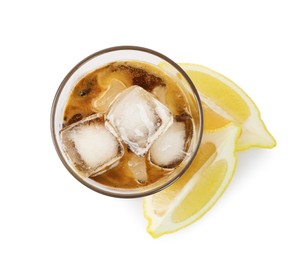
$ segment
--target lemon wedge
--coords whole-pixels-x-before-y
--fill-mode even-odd
[[[204,104],[204,121],[206,125],[206,130],[212,130],[225,125],[229,122],[233,122],[241,127],[242,131],[237,146],[237,151],[245,150],[252,147],[271,148],[275,146],[276,142],[272,135],[270,134],[261,118],[260,113],[254,102],[251,99],[245,92],[232,81],[220,74],[203,66],[194,64],[180,63],[180,65],[192,80],[199,92],[201,99]]]
[[[240,127],[231,123],[213,132],[204,132],[204,137],[196,157],[188,170],[173,184],[164,190],[153,195],[145,197],[143,205],[145,217],[149,222],[147,230],[154,237],[158,237],[164,234],[174,232],[194,222],[202,216],[213,206],[223,193],[233,177],[237,159],[235,153],[236,144],[240,134]]]

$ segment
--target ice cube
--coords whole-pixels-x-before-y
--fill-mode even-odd
[[[147,176],[146,161],[145,157],[140,157],[134,154],[132,154],[128,162],[128,166],[133,175],[138,182],[143,184],[147,182]]]
[[[192,124],[190,116],[177,116],[173,124],[169,127],[167,131],[162,134],[153,144],[150,149],[149,156],[151,162],[159,167],[171,169],[176,167],[182,162],[186,155],[189,148],[192,132]]]
[[[154,88],[151,93],[155,95],[158,99],[159,101],[165,105],[166,105],[166,86],[158,86],[154,87]]]
[[[104,116],[101,114],[95,114],[73,124],[65,128],[61,131],[61,138],[64,150],[69,159],[80,173],[87,177],[99,175],[111,167],[123,156],[124,150],[122,145],[113,134],[106,129],[104,125]]]
[[[107,89],[100,95],[96,98],[92,100],[92,107],[94,111],[104,113],[106,112],[110,105],[116,98],[120,93],[126,89],[126,87],[123,82],[114,78],[114,79],[111,80],[109,85]]]
[[[129,149],[139,156],[144,156],[147,152],[153,142],[157,139],[159,135],[166,131],[173,121],[173,117],[170,111],[150,93],[140,87],[135,85],[123,91],[111,105],[106,114],[106,120],[105,127],[108,129],[125,143],[126,143]]]

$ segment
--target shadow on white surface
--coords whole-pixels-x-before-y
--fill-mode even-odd
[[[277,147],[273,149],[266,149],[252,148],[248,150],[240,152],[237,153],[237,156],[238,160],[236,169],[232,183],[230,184],[231,186],[238,185],[243,185],[242,182],[247,179],[250,178],[259,171],[264,170],[262,169],[266,166],[264,165],[270,164],[273,159],[274,149],[277,149]]]

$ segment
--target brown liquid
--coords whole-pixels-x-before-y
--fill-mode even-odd
[[[94,71],[86,75],[76,84],[71,93],[65,108],[63,122],[63,128],[82,119],[92,114],[96,113],[92,107],[92,100],[107,89],[111,80],[115,78],[123,82],[128,87],[135,85],[139,86],[150,92],[157,86],[165,87],[165,104],[172,113],[178,120],[182,120],[186,114],[190,115],[189,108],[184,95],[174,80],[165,74],[158,68],[148,64],[134,61],[127,61],[123,62],[115,62]],[[129,159],[133,154],[123,142],[125,151],[117,166],[107,171],[100,175],[91,178],[101,184],[117,188],[129,189],[149,185],[170,174],[172,170],[159,168],[148,161],[148,155],[145,156],[146,162],[148,179],[146,183],[141,183],[136,180],[128,166]],[[186,125],[189,144],[192,136],[192,120]]]

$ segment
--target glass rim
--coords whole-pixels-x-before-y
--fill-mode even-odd
[[[175,62],[166,56],[158,52],[148,48],[129,45],[123,45],[121,46],[116,46],[100,50],[88,56],[75,65],[66,75],[59,86],[54,97],[51,110],[50,124],[52,140],[57,154],[67,170],[69,171],[71,175],[84,185],[89,188],[101,194],[112,197],[123,198],[136,198],[148,196],[165,189],[176,181],[187,171],[194,159],[198,151],[203,135],[204,122],[203,110],[200,97],[196,88],[192,81],[184,70]],[[100,56],[107,53],[118,51],[122,51],[123,50],[128,50],[144,52],[154,55],[168,62],[177,70],[178,70],[188,83],[195,97],[196,102],[198,106],[199,118],[199,139],[196,145],[193,153],[186,164],[177,175],[159,186],[151,189],[142,191],[138,190],[133,193],[115,192],[94,186],[85,180],[71,168],[63,156],[56,138],[55,127],[55,115],[59,98],[67,82],[71,77],[80,67],[96,57]],[[131,190],[127,189],[127,191],[133,191]]]

